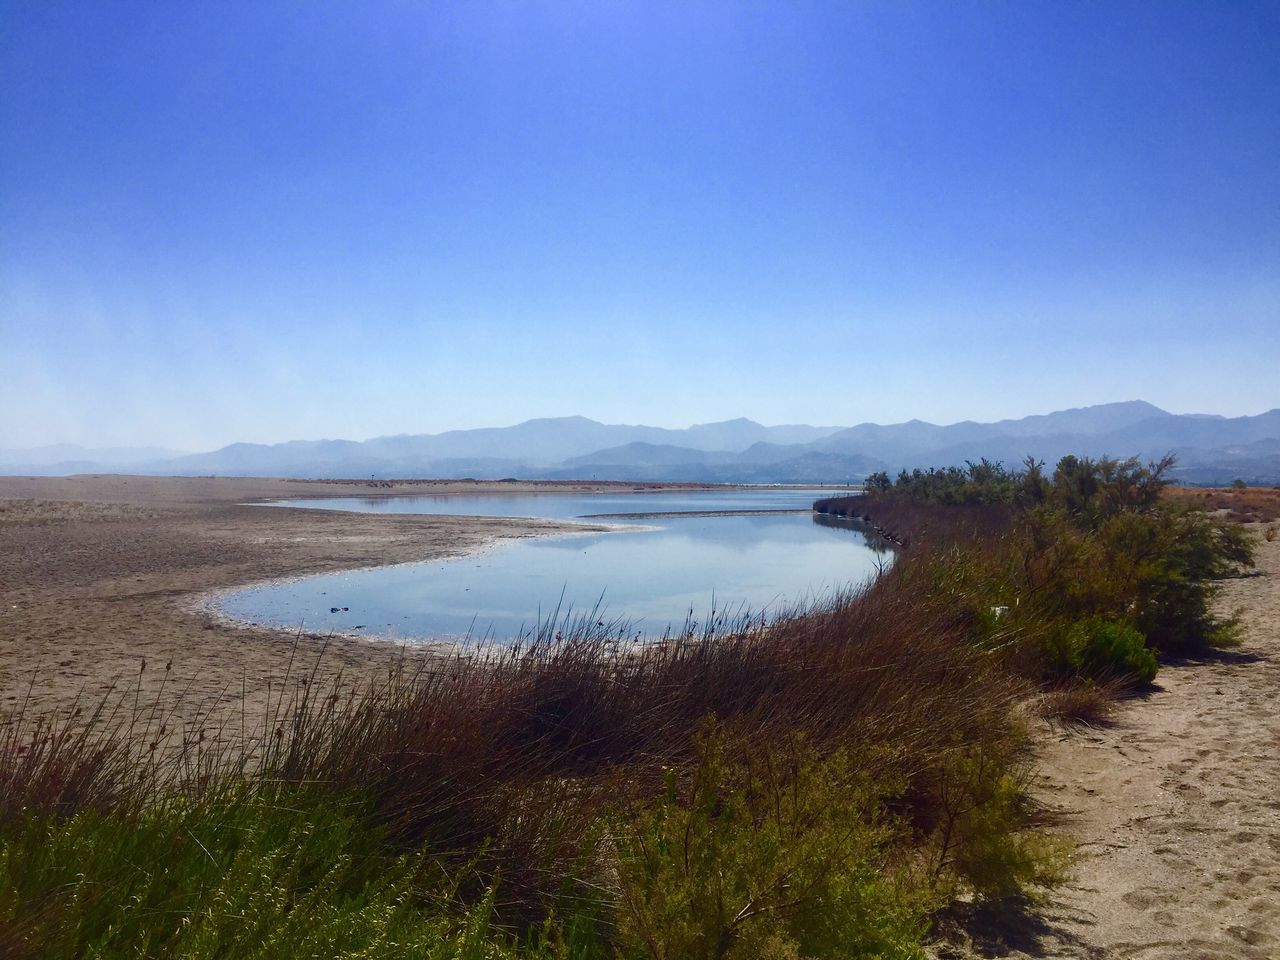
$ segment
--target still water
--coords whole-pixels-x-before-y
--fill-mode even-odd
[[[810,600],[820,600],[872,576],[888,557],[860,532],[809,512],[811,501],[832,491],[754,490],[700,493],[523,495],[416,498],[362,498],[291,501],[280,506],[385,512],[561,518],[645,516],[616,531],[537,538],[507,543],[457,559],[322,575],[241,590],[223,596],[217,606],[233,618],[272,626],[417,640],[514,639],[543,621],[593,613],[593,619],[628,622],[632,633],[657,635],[690,619],[701,622],[712,616],[767,615]],[[688,515],[720,511],[794,511],[707,516]]]
[[[832,489],[779,489],[767,487],[704,491],[571,493],[534,493],[392,497],[292,499],[269,504],[273,506],[384,513],[551,518],[557,520],[625,516],[634,514],[766,510],[795,510],[807,512],[815,499],[840,495],[843,491]]]

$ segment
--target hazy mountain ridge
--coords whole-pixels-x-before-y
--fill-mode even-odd
[[[88,448],[74,444],[53,444],[32,448],[0,449],[0,470],[10,465],[49,466],[72,463],[104,465],[127,465],[183,456],[186,452],[158,447],[118,447]]]
[[[1280,408],[1250,417],[1170,414],[1142,400],[1065,410],[990,423],[970,421],[939,425],[917,420],[887,425],[863,423],[850,427],[766,426],[744,418],[680,429],[601,423],[581,416],[534,419],[508,427],[380,437],[364,441],[323,440],[262,444],[238,443],[207,453],[161,456],[169,451],[107,449],[104,460],[85,455],[99,452],[65,445],[33,451],[0,451],[0,472],[49,474],[117,470],[149,474],[317,477],[446,477],[560,479],[675,480],[718,482],[849,482],[877,470],[953,465],[984,457],[1016,466],[1028,455],[1052,464],[1063,455],[1158,458],[1171,451],[1179,457],[1177,475],[1188,482],[1227,482],[1238,477],[1252,483],[1280,483]],[[54,461],[57,451],[83,454]]]

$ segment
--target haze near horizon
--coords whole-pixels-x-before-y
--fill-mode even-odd
[[[0,448],[69,443],[211,449],[230,442],[433,433],[577,413],[604,422],[679,427],[746,416],[765,424],[993,420],[1139,397],[1173,413],[1256,414],[1276,406],[1280,343],[1280,4],[1032,4],[965,7],[938,3],[371,5],[345,10],[254,4],[6,6],[0,41],[0,344]]]

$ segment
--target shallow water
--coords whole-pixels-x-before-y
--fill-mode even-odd
[[[840,495],[843,491],[832,489],[782,489],[766,487],[707,491],[567,493],[534,493],[418,496],[410,497],[325,498],[297,499],[275,502],[271,506],[383,513],[483,516],[530,517],[562,519],[658,513],[770,510],[792,509],[806,511],[817,498]]]
[[[679,494],[537,495],[298,501],[286,505],[374,511],[503,516],[535,516],[565,519],[604,514],[647,514],[643,529],[538,538],[507,543],[460,559],[322,575],[237,591],[224,597],[218,606],[232,617],[277,627],[356,633],[399,639],[515,638],[549,618],[591,614],[593,620],[627,620],[631,631],[655,636],[690,619],[775,614],[794,604],[823,599],[869,578],[888,557],[855,530],[807,512],[813,499],[830,491],[751,490],[745,491]],[[800,510],[804,512],[718,516],[680,516],[689,512],[736,510]]]

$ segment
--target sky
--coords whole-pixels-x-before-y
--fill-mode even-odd
[[[675,427],[745,416],[770,424],[988,420],[1139,397],[1171,411],[1248,415],[1280,406],[1280,2],[689,2],[485,3],[0,2],[0,449],[62,442],[203,450],[232,442],[426,433],[564,415]]]

